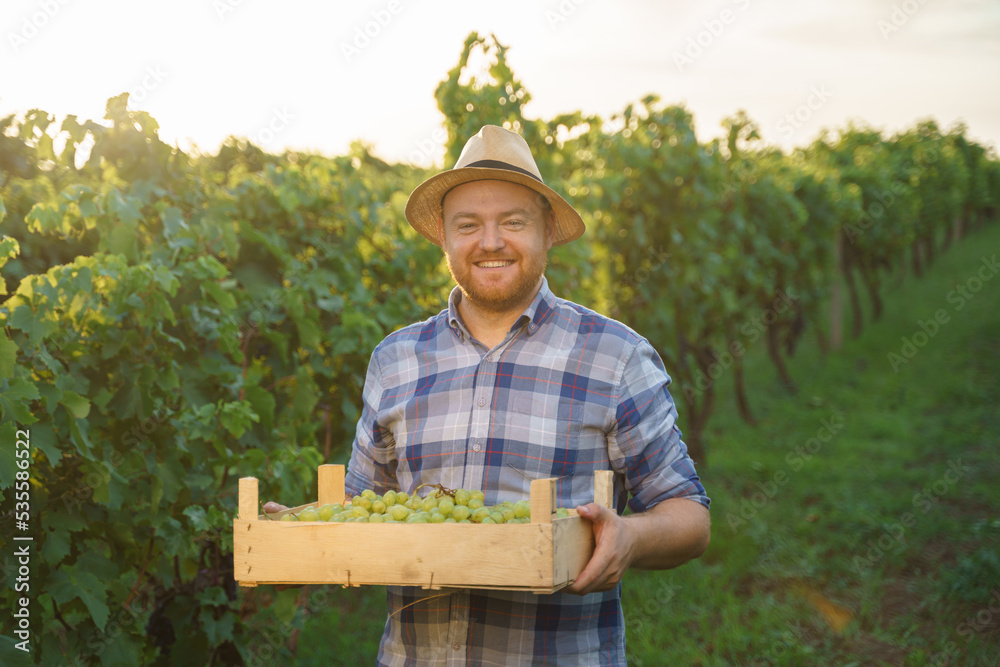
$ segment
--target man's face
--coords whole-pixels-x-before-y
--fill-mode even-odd
[[[521,311],[529,305],[540,285],[547,263],[547,251],[552,245],[555,229],[552,221],[539,204],[539,195],[529,188],[510,182],[489,180],[466,183],[451,189],[445,197],[439,230],[451,274],[471,306],[486,312],[497,314]]]

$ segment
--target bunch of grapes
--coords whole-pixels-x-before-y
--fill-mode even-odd
[[[483,491],[462,489],[452,490],[439,485],[418,486],[413,495],[391,490],[380,496],[370,489],[354,496],[346,503],[327,504],[317,508],[309,506],[300,510],[297,515],[289,512],[281,516],[281,521],[305,521],[381,523],[450,523],[513,524],[530,522],[530,504],[528,500],[505,501],[491,507],[485,505]],[[437,489],[422,497],[415,493],[425,486],[430,486]],[[570,516],[567,508],[559,508],[556,513],[557,517]]]

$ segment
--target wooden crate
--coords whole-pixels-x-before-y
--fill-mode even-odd
[[[572,510],[569,517],[555,518],[555,478],[532,481],[530,489],[531,523],[490,525],[446,523],[441,524],[289,522],[276,521],[284,512],[266,516],[258,514],[258,479],[250,477],[239,480],[239,517],[234,520],[234,576],[239,585],[324,583],[347,586],[370,585],[419,586],[426,589],[455,588],[477,588],[551,593],[571,584],[589,561],[595,545],[591,523]],[[345,470],[343,465],[321,465],[319,469],[318,505],[345,502]],[[595,472],[595,503],[612,508],[612,472]],[[287,511],[298,512],[305,504]]]

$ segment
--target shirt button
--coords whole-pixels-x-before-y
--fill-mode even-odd
[[[484,406],[486,402],[485,399],[486,398],[481,397],[480,399],[479,397],[478,404],[480,406]]]
[[[458,642],[455,642],[453,645],[453,650],[459,650],[460,646]]]
[[[492,354],[491,356],[487,356],[486,360],[488,363],[492,363],[493,361],[493,359]]]
[[[479,452],[481,449],[481,445],[477,443],[473,445],[473,449],[475,452]]]

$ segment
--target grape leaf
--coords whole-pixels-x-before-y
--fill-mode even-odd
[[[109,616],[109,609],[106,603],[106,594],[105,587],[93,573],[78,571],[75,566],[65,566],[53,572],[48,583],[47,590],[58,604],[64,604],[74,599],[80,599],[88,609],[93,620],[99,629],[103,631]]]
[[[17,346],[4,332],[0,339],[0,379],[13,377],[16,366],[17,358]],[[0,281],[1,286],[3,281]]]
[[[90,411],[90,401],[76,393],[71,391],[65,391],[60,403],[65,406],[70,413],[77,419],[85,419],[88,415]]]

